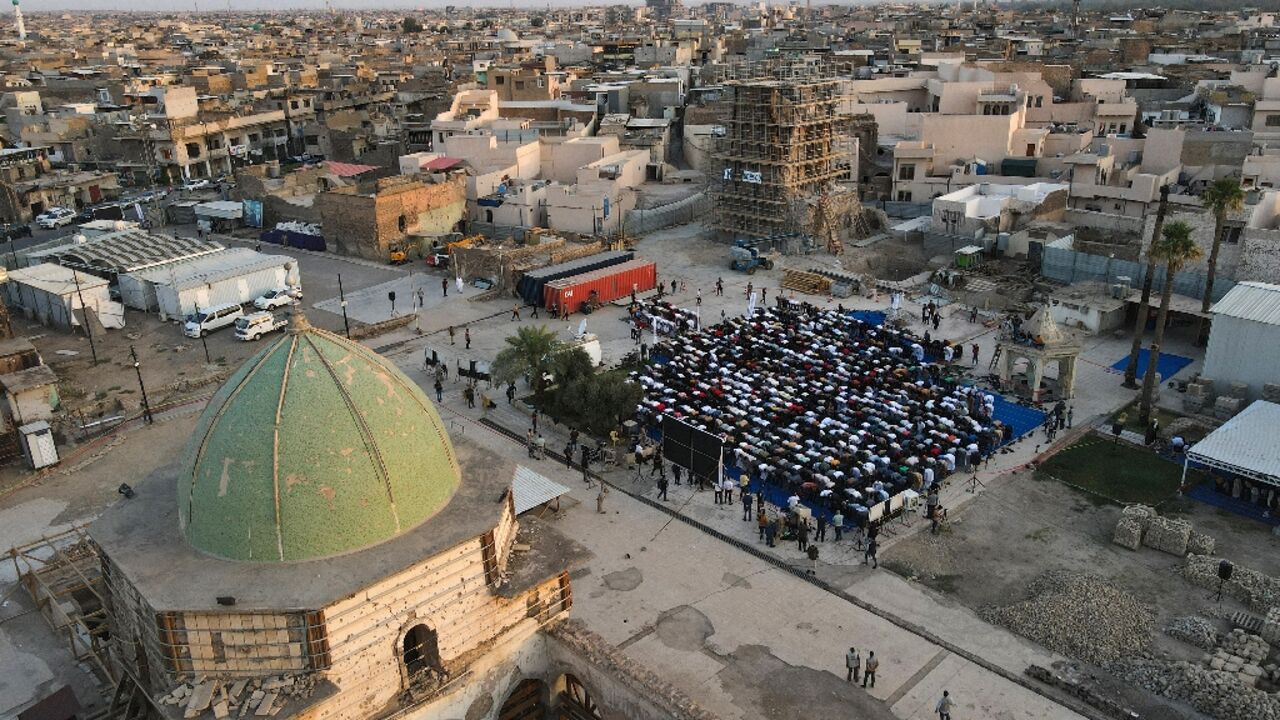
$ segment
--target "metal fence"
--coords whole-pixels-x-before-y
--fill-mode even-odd
[[[625,231],[629,234],[636,235],[643,234],[707,217],[712,211],[712,200],[704,190],[683,199],[656,207],[643,209],[639,208],[628,211],[625,218]]]
[[[469,225],[469,232],[482,234],[487,237],[500,240],[510,238],[523,238],[526,228],[518,226],[501,225],[493,223],[478,221],[472,221]]]
[[[924,203],[891,201],[884,200],[879,202],[865,201],[868,206],[881,208],[890,218],[905,219],[910,219],[932,215],[932,202],[922,202]]]
[[[1117,283],[1117,278],[1129,277],[1134,287],[1142,285],[1146,263],[1115,259],[1062,248],[1045,247],[1041,259],[1041,273],[1046,277],[1066,283],[1089,282]],[[1203,297],[1205,285],[1205,273],[1188,270],[1174,274],[1173,291],[1178,294],[1195,298]],[[1219,277],[1215,279],[1212,297],[1214,301],[1219,300],[1235,285],[1234,281]],[[1153,277],[1153,292],[1162,292],[1165,281],[1165,268],[1157,264]]]

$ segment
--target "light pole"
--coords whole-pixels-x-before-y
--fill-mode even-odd
[[[344,328],[345,336],[350,340],[350,335],[349,322],[347,312],[347,302],[344,294],[340,272],[337,277],[339,287],[340,301],[344,323]]]
[[[140,364],[138,360],[134,346],[130,345],[130,352],[138,382],[140,390],[145,422],[149,424],[153,423],[153,419],[140,368]]]
[[[73,268],[73,278],[75,285],[77,294],[84,319],[84,323],[85,331],[91,347],[91,353],[94,365],[98,365],[98,359],[96,353],[96,347],[88,315],[88,309],[85,305],[78,277],[78,273]],[[74,313],[72,313],[72,318],[74,321]]]

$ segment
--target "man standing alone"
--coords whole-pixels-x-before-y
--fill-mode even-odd
[[[954,702],[949,696],[949,692],[945,689],[934,710],[939,714],[939,720],[951,720],[951,711],[954,706]]]

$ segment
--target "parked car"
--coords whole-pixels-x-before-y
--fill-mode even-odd
[[[36,219],[37,226],[43,229],[52,229],[61,227],[72,224],[76,219],[77,213],[71,209],[58,207],[54,207],[39,215]]]
[[[29,225],[21,223],[9,223],[0,225],[0,237],[7,241],[23,237],[32,237],[32,231]]]
[[[209,188],[211,184],[210,180],[206,178],[196,178],[185,181],[182,187],[183,191],[192,191]]]
[[[231,325],[244,315],[242,307],[234,302],[201,310],[188,316],[184,325],[184,333],[187,337],[199,338],[215,330]]]
[[[234,322],[236,338],[243,341],[256,341],[264,335],[284,328],[289,324],[287,319],[278,318],[270,312],[256,312],[239,318]]]
[[[255,299],[253,305],[260,310],[269,310],[297,303],[301,297],[301,291],[290,288],[278,288],[267,292]]]

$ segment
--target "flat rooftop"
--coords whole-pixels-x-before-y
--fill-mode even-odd
[[[234,611],[318,610],[424,560],[478,537],[497,525],[516,467],[514,463],[463,438],[457,436],[452,440],[464,479],[446,507],[424,523],[384,543],[336,557],[289,563],[261,563],[229,561],[204,554],[192,547],[180,532],[177,511],[176,464],[165,465],[134,485],[135,498],[119,500],[88,528],[92,538],[156,611],[232,611],[217,604],[217,596],[235,597]]]

